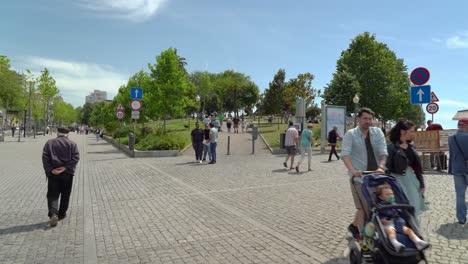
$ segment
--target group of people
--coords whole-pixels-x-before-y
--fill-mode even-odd
[[[216,153],[218,138],[218,129],[213,122],[205,123],[205,128],[203,131],[200,127],[200,123],[196,122],[195,127],[191,132],[191,137],[192,145],[195,151],[196,161],[198,163],[203,163],[206,159],[208,155],[210,162],[207,164],[216,164]]]
[[[343,138],[341,157],[348,171],[349,175],[358,178],[362,177],[364,171],[371,171],[375,173],[390,174],[395,178],[414,209],[416,221],[418,224],[418,216],[427,209],[424,199],[425,185],[422,164],[413,142],[415,135],[416,124],[408,120],[402,118],[394,125],[390,132],[389,144],[387,145],[384,134],[381,129],[372,126],[372,122],[375,115],[373,111],[368,108],[361,108],[357,113],[358,126],[348,131]],[[463,119],[458,122],[459,131],[455,134],[449,137],[450,160],[449,173],[454,175],[456,195],[456,206],[458,224],[466,224],[466,211],[465,194],[468,183],[468,158],[465,153],[468,153],[468,119]],[[355,218],[347,228],[354,237],[358,237],[364,224],[366,209],[362,207],[363,195],[358,187],[359,183],[351,177],[351,190],[356,210]]]

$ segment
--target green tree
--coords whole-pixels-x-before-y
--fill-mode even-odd
[[[14,71],[10,69],[10,62],[7,57],[2,55],[0,58],[0,104],[4,106],[8,110],[12,109],[15,110],[23,110],[20,105],[22,105],[22,98],[24,91],[23,89],[24,85],[24,79],[21,75]],[[16,109],[20,107],[22,109]]]
[[[263,109],[264,114],[271,115],[278,114],[282,113],[285,105],[285,101],[284,96],[286,87],[285,76],[285,70],[280,68],[273,78],[272,82],[269,83],[269,88],[265,90],[261,108]]]
[[[359,105],[369,107],[375,111],[378,118],[382,121],[396,119],[404,113],[404,109],[410,107],[407,95],[409,90],[410,85],[407,72],[407,68],[404,64],[402,59],[398,59],[393,51],[388,48],[386,44],[377,41],[375,36],[366,32],[355,37],[351,42],[348,49],[342,52],[340,57],[337,62],[336,71],[331,82],[325,87],[324,98],[328,104],[332,104],[344,105],[348,107],[348,114],[354,109],[352,99],[355,93],[361,94]]]
[[[192,87],[188,80],[188,77],[186,71],[180,67],[179,58],[174,49],[170,48],[161,53],[156,59],[156,63],[154,65],[148,64],[152,80],[148,95],[151,104],[150,109],[153,117],[162,117],[164,121],[164,132],[166,129],[166,120],[170,117],[176,117],[184,114],[185,109],[189,102],[196,99],[189,97]]]
[[[257,101],[259,97],[259,90],[255,83],[251,81],[250,77],[242,73],[236,72],[231,70],[227,70],[217,76],[217,78],[215,82],[215,86],[221,88],[220,92],[224,106],[224,110],[235,112],[237,116],[240,110],[245,110],[253,107]]]
[[[76,115],[74,109],[72,105],[66,102],[60,97],[58,96],[53,99],[53,102],[51,107],[54,119],[54,123],[60,125],[70,126],[75,120],[76,122]]]
[[[45,134],[45,128],[49,123],[49,110],[50,104],[55,96],[59,94],[59,90],[56,86],[56,82],[54,78],[50,75],[48,70],[49,69],[45,68],[41,71],[41,75],[38,80],[38,90],[41,96],[42,96],[42,100],[44,107],[44,136]]]
[[[297,98],[304,98],[306,102],[306,106],[309,106],[315,99],[318,94],[318,90],[312,87],[312,82],[315,76],[310,73],[301,73],[296,78],[292,78],[287,82],[285,92],[285,98],[286,102],[294,106]]]
[[[91,113],[93,109],[93,104],[86,102],[83,106],[81,110],[80,118],[79,120],[81,124],[89,124],[89,120],[91,116]]]

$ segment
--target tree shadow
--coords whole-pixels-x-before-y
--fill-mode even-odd
[[[436,233],[448,239],[460,240],[464,240],[468,239],[468,229],[457,223],[445,223],[447,224],[440,225],[438,231],[437,229]]]
[[[0,236],[3,235],[5,235],[17,233],[30,232],[36,230],[47,230],[49,229],[48,222],[41,222],[39,223],[38,223],[26,225],[15,226],[6,228],[0,229]]]

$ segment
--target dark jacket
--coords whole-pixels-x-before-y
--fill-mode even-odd
[[[337,143],[337,137],[338,139],[337,131],[333,129],[330,132],[329,130],[328,137],[328,142],[331,143]]]
[[[393,173],[397,174],[404,175],[408,166],[411,166],[415,173],[417,178],[420,183],[420,188],[425,188],[424,179],[422,173],[422,164],[418,154],[414,148],[413,144],[408,144],[408,148],[409,148],[413,151],[415,159],[413,164],[410,165],[407,157],[404,150],[400,148],[399,143],[391,143],[387,145],[388,154],[386,162],[387,173]]]
[[[48,140],[43,149],[42,160],[46,176],[48,177],[53,175],[51,172],[54,168],[65,167],[63,174],[74,175],[77,164],[79,160],[79,152],[76,143],[64,136],[59,136],[56,138]]]
[[[204,132],[203,130],[199,128],[196,128],[192,130],[191,135],[192,140],[192,144],[201,144],[203,142],[204,138]]]

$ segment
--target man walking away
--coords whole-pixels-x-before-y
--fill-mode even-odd
[[[458,127],[459,129],[456,134],[449,136],[448,140],[449,146],[449,164],[448,173],[454,175],[455,188],[456,194],[456,214],[459,224],[464,225],[466,222],[467,210],[465,198],[466,191],[468,184],[468,118],[463,118],[458,121]]]
[[[331,147],[330,154],[329,152],[329,157],[328,161],[331,162],[332,158],[333,153],[337,158],[339,160],[340,158],[337,153],[336,150],[337,139],[342,139],[340,135],[338,134],[337,130],[337,126],[333,126],[333,129],[329,132],[328,137],[328,141]]]
[[[294,159],[294,157],[296,153],[296,147],[298,147],[298,143],[299,135],[297,129],[293,126],[293,122],[291,121],[290,120],[288,130],[286,131],[285,140],[285,145],[287,152],[287,156],[285,161],[283,164],[285,168],[288,168],[287,162],[290,157],[291,159],[290,169],[293,169]]]
[[[48,140],[43,149],[42,158],[43,166],[48,182],[48,188],[47,195],[48,207],[49,225],[54,228],[57,224],[57,221],[65,218],[68,208],[70,195],[72,190],[73,178],[75,172],[76,166],[79,161],[79,152],[76,144],[68,138],[69,128],[60,127],[56,138]],[[60,208],[59,205],[59,195],[60,197]]]
[[[213,123],[210,123],[210,127],[211,127],[209,136],[210,148],[211,162],[208,163],[210,164],[215,164],[216,162],[216,151],[218,135],[218,130],[214,125]]]
[[[192,145],[195,151],[196,161],[198,163],[202,163],[203,143],[204,138],[204,134],[203,130],[200,129],[200,125],[199,122],[196,122],[196,126],[192,131],[191,133]]]

